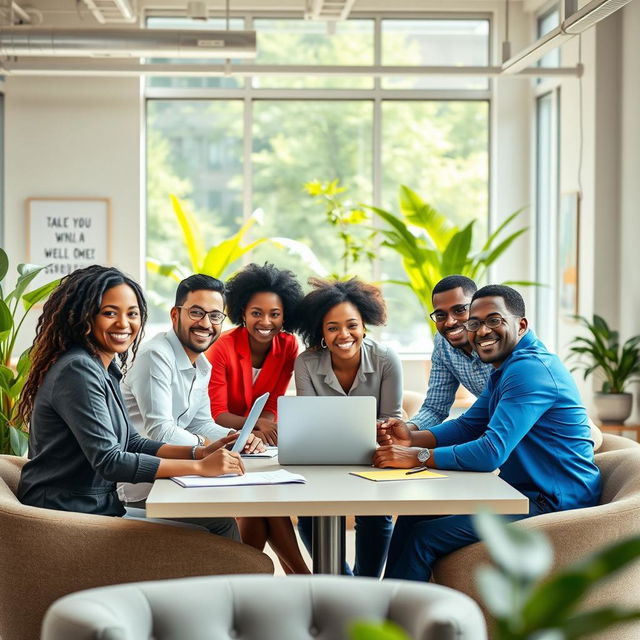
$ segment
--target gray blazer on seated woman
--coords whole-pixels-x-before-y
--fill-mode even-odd
[[[378,326],[386,322],[386,306],[379,289],[354,278],[346,282],[311,279],[314,289],[303,300],[299,308],[298,330],[308,349],[297,358],[294,368],[297,395],[314,396],[374,396],[377,402],[377,418],[401,417],[402,387],[402,372],[399,358],[391,349],[367,337],[365,325]],[[392,531],[391,516],[356,516],[356,560],[354,570],[355,575],[377,577],[382,572]],[[299,531],[307,549],[311,547],[311,518],[299,517]],[[347,566],[344,572],[351,573]]]
[[[116,493],[116,482],[146,482],[175,475],[195,474],[213,476],[225,473],[243,473],[244,469],[240,456],[223,448],[238,435],[228,436],[206,447],[174,446],[142,438],[131,426],[118,384],[122,374],[115,360],[117,354],[125,372],[130,346],[135,354],[146,318],[146,302],[138,285],[116,269],[94,265],[74,272],[64,278],[45,304],[36,329],[36,337],[30,353],[31,370],[21,395],[19,411],[26,423],[30,423],[29,460],[23,467],[17,497],[25,504],[45,508],[110,516],[123,516],[126,512]],[[235,521],[223,522],[200,524],[213,531],[237,537]]]

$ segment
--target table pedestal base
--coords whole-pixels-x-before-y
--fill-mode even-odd
[[[312,520],[312,546],[313,574],[327,574],[340,575],[344,573],[345,555],[345,516],[314,516]]]

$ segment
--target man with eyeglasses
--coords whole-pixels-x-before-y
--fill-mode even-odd
[[[128,412],[134,426],[141,435],[166,443],[193,446],[193,456],[197,457],[199,447],[207,446],[234,433],[234,429],[227,429],[216,424],[211,414],[208,390],[211,366],[203,354],[220,335],[224,318],[224,284],[218,279],[202,274],[195,274],[179,282],[176,292],[175,304],[170,313],[172,328],[165,333],[161,333],[141,346],[132,366],[123,380],[122,391]],[[135,503],[146,499],[151,485],[135,484],[120,484],[118,490],[121,501]],[[260,439],[250,435],[246,451],[263,450]]]
[[[469,278],[461,275],[453,275],[444,278],[437,283],[432,292],[433,313],[429,314],[437,329],[431,361],[431,369],[426,397],[419,411],[407,424],[411,430],[424,430],[441,423],[447,418],[454,402],[457,389],[461,384],[477,397],[485,387],[492,369],[491,365],[483,362],[468,341],[464,323],[468,318],[468,311],[471,299],[477,288],[475,282]]]
[[[410,431],[401,423],[382,423],[377,439],[381,445],[374,455],[374,465],[381,467],[435,467],[442,469],[489,472],[499,468],[503,479],[529,498],[529,514],[508,516],[511,521],[548,512],[595,506],[598,502],[601,488],[598,468],[595,464],[589,421],[574,380],[557,356],[549,352],[528,327],[523,298],[513,289],[503,285],[488,285],[474,293],[465,325],[468,337],[483,362],[491,364],[493,368],[488,384],[475,403],[465,414],[424,431]],[[389,550],[385,577],[429,581],[434,562],[440,557],[478,540],[469,515],[439,517],[403,516],[397,520]]]

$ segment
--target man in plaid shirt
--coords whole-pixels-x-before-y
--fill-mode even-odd
[[[436,284],[432,292],[433,311],[430,316],[437,329],[431,361],[432,365],[426,397],[419,411],[407,424],[410,429],[424,430],[444,422],[447,418],[460,383],[477,397],[482,392],[493,368],[491,364],[482,362],[467,340],[467,332],[462,324],[467,320],[471,299],[477,288],[473,280],[461,275],[453,275],[444,278]]]

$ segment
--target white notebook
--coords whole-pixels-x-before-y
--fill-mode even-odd
[[[275,458],[278,454],[278,448],[275,446],[267,446],[266,451],[262,452],[250,453],[241,453],[241,457],[246,458]]]
[[[214,477],[207,477],[191,475],[185,476],[171,477],[172,480],[183,487],[224,487],[250,485],[281,484],[290,483],[305,483],[306,480],[303,475],[291,473],[283,469],[279,470],[266,472],[253,472],[242,475],[230,475]]]

